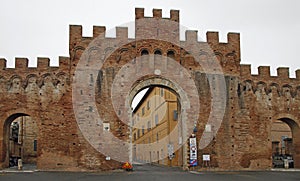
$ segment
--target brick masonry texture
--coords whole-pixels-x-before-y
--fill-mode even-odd
[[[201,164],[202,154],[211,154],[211,166],[224,170],[246,170],[269,169],[272,165],[271,123],[275,120],[281,120],[289,125],[293,134],[295,168],[300,166],[300,69],[296,73],[296,78],[289,78],[289,68],[277,68],[278,76],[270,76],[270,68],[265,66],[259,67],[259,75],[251,75],[250,65],[240,65],[240,38],[238,33],[227,33],[228,43],[219,43],[218,32],[207,32],[207,42],[198,42],[197,37],[197,31],[186,31],[186,41],[179,41],[179,11],[171,9],[170,18],[161,18],[161,10],[153,9],[153,17],[144,17],[144,8],[136,8],[135,13],[135,39],[128,39],[128,29],[123,27],[116,27],[116,38],[105,38],[105,27],[94,26],[93,37],[82,37],[82,27],[77,25],[70,25],[69,46],[69,57],[59,57],[59,67],[49,67],[49,58],[38,58],[37,68],[28,68],[28,58],[16,58],[15,68],[6,68],[6,60],[0,58],[0,165],[3,169],[8,166],[7,143],[7,136],[10,123],[17,117],[27,115],[37,122],[38,133],[37,167],[41,170],[64,170],[68,171],[83,170],[108,170],[120,168],[120,163],[116,160],[109,160],[88,142],[77,122],[73,107],[73,93],[79,90],[74,90],[76,69],[82,57],[86,56],[85,52],[89,52],[89,56],[93,56],[103,64],[97,75],[91,75],[90,79],[95,80],[95,103],[103,122],[110,123],[110,132],[120,140],[129,141],[129,127],[120,118],[124,111],[115,111],[111,96],[111,92],[114,81],[120,69],[125,65],[139,58],[143,50],[147,50],[150,55],[159,49],[164,57],[169,56],[168,52],[173,51],[172,58],[189,73],[189,78],[194,81],[200,104],[198,118],[193,120],[195,116],[188,114],[184,120],[192,120],[196,122],[197,131],[196,136],[198,141],[202,138],[203,143],[207,142],[208,146],[202,149],[198,149],[198,159]],[[131,88],[131,92],[126,100],[132,100],[136,92],[153,83],[171,88],[181,96],[179,101],[185,101],[184,94],[179,87],[192,88],[188,83],[178,86],[176,80],[171,80],[161,75],[152,73],[137,80],[131,85],[125,85]],[[139,64],[137,72],[127,72],[133,74],[150,71],[160,62],[150,63],[154,60],[147,60]],[[222,121],[219,129],[212,127],[211,133],[205,133],[205,126],[211,115],[213,119]],[[182,72],[172,69],[172,65],[168,63],[169,59],[165,65],[159,65],[163,73],[168,72],[180,79]],[[105,140],[116,155],[123,155],[128,151],[119,149],[113,140]],[[100,55],[97,49],[97,42],[108,42],[104,53]],[[82,122],[86,124],[89,111],[82,110]],[[193,125],[188,125],[185,132],[186,137],[190,136]],[[117,102],[125,101],[122,95],[128,94],[121,92]],[[189,105],[195,107],[197,100],[191,99]],[[98,128],[86,126],[84,131],[94,130]],[[86,66],[97,66],[97,64],[86,62]],[[188,159],[187,144],[183,150]],[[80,91],[84,94],[90,91],[84,88]],[[221,109],[213,106],[224,105]],[[189,99],[194,95],[186,95]],[[182,103],[183,109],[186,104]],[[89,46],[94,43],[94,47]]]

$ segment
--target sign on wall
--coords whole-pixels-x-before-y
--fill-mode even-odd
[[[174,156],[174,148],[173,144],[168,144],[168,152],[169,158],[171,161]]]
[[[206,154],[204,155],[203,156],[203,161],[210,161],[210,155]]]
[[[190,138],[190,166],[197,166],[197,149],[196,138]]]

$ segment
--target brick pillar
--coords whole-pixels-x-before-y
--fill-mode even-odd
[[[300,128],[294,128],[293,133],[293,140],[294,144],[293,151],[294,167],[295,168],[300,168]]]

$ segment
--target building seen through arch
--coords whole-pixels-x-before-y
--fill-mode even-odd
[[[182,127],[174,134],[178,137],[176,138],[169,139],[170,134],[174,129],[177,126],[181,127],[180,112],[180,103],[178,97],[169,89],[153,86],[148,89],[139,103],[134,109],[132,115],[132,131],[131,135],[133,148],[133,161],[145,163],[155,163],[168,166],[183,166],[182,139]]]
[[[293,169],[294,165],[294,160],[293,156],[294,152],[293,137],[292,132],[290,126],[286,123],[282,121],[278,120],[272,122],[271,127],[271,131],[272,151],[272,166],[275,168],[283,168],[288,166],[284,165],[284,161],[286,160],[289,162],[288,167]]]
[[[37,144],[38,130],[36,122],[31,117],[27,116],[21,116],[12,121],[12,122],[9,128],[9,142],[8,146],[9,156],[9,166],[11,167],[18,166],[18,159],[21,159],[23,164],[36,164],[37,160]]]

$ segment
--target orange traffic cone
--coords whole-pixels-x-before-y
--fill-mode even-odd
[[[133,171],[133,167],[129,162],[125,162],[122,166],[122,170],[123,169],[127,171]]]

